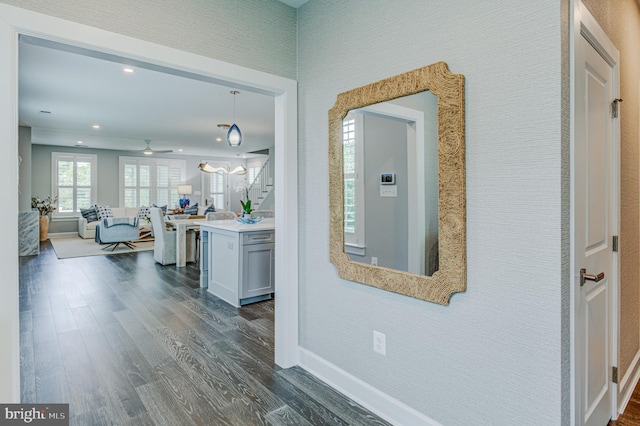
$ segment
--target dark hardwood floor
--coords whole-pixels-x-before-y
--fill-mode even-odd
[[[640,426],[640,383],[635,387],[635,388],[631,398],[627,405],[623,414],[615,421],[610,421],[608,426]]]
[[[325,385],[298,367],[283,370],[274,365],[273,301],[263,302],[236,309],[198,287],[199,271],[194,264],[183,269],[154,263],[152,252],[58,260],[49,242],[43,242],[40,256],[20,258],[20,300],[21,398],[24,403],[70,403],[70,425],[349,425],[382,425],[387,423]]]

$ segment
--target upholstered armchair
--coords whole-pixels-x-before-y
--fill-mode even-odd
[[[154,243],[154,257],[155,261],[163,265],[176,264],[176,230],[167,228],[161,209],[157,208],[151,208],[150,215],[155,240]],[[195,262],[196,246],[196,236],[194,231],[187,231],[186,238],[186,262]]]
[[[122,244],[132,249],[136,247],[132,242],[139,239],[139,222],[137,217],[110,217],[104,218],[96,225],[95,232],[95,241],[99,244],[109,244],[103,250],[111,249],[112,252],[121,244]]]

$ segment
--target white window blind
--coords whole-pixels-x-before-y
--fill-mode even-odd
[[[55,213],[56,216],[67,216],[76,215],[82,209],[89,207],[96,202],[97,194],[97,156],[88,154],[78,155],[68,153],[52,152],[52,193],[58,197],[57,209]]]
[[[255,180],[263,165],[263,161],[252,161],[247,164],[247,177],[249,184],[252,184]]]
[[[343,161],[344,167],[343,171],[344,175],[344,226],[345,244],[360,247],[364,247],[364,175],[363,169],[364,151],[362,144],[362,138],[363,120],[361,114],[351,113],[343,120]]]
[[[229,210],[228,195],[228,175],[222,172],[220,173],[202,173],[203,188],[205,188],[205,192],[204,196],[208,205],[213,204],[216,210]],[[226,169],[229,167],[229,163],[219,162],[208,162],[214,167],[222,167]]]
[[[186,180],[186,160],[153,159],[138,157],[120,157],[120,205],[127,207],[149,206],[155,204],[161,206],[166,205],[170,208],[174,208],[179,204],[177,190],[177,186]]]

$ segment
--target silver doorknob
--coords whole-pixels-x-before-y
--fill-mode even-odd
[[[587,280],[590,281],[598,282],[605,278],[605,274],[606,273],[602,272],[596,275],[587,274],[585,268],[581,268],[583,269],[580,269],[580,285],[583,286],[586,282]]]

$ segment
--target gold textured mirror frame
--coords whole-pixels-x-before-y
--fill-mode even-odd
[[[446,63],[439,62],[434,64],[386,79],[339,94],[335,103],[329,112],[329,181],[330,203],[330,260],[336,267],[341,278],[443,305],[448,305],[452,293],[466,291],[466,203],[465,156],[464,76],[450,73]],[[429,90],[438,98],[438,204],[439,268],[432,276],[418,275],[402,271],[351,261],[344,251],[344,202],[342,121],[349,111]]]

